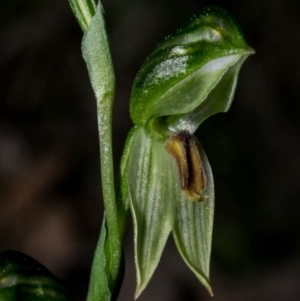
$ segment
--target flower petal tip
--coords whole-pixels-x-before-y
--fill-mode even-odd
[[[214,294],[211,287],[209,287],[211,286],[207,287],[208,292],[211,297],[214,297]]]
[[[147,283],[145,280],[144,278],[144,280],[139,278],[138,276],[137,278],[136,287],[134,295],[134,300],[137,300],[140,296],[147,286],[148,283],[150,279],[149,278]]]
[[[210,296],[213,297],[214,297],[214,294],[211,286],[209,281],[208,280],[204,282],[201,281],[204,286],[207,290]]]
[[[252,47],[248,46],[246,49],[246,52],[250,54],[255,54],[256,52]]]
[[[211,284],[208,278],[198,275],[196,275],[198,279],[206,289],[210,296],[213,297],[214,297],[214,294],[212,289]]]
[[[144,289],[139,286],[137,286],[136,289],[134,296],[134,300],[137,300],[138,296],[139,297],[143,290]]]

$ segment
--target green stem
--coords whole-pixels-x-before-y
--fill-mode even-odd
[[[104,21],[104,13],[100,0],[96,8],[94,0],[70,0],[71,7],[81,27],[85,33],[82,44],[82,48],[83,56],[86,62],[91,82],[97,101],[98,131],[99,129],[100,151],[101,173],[103,199],[105,210],[105,220],[102,226],[93,262],[88,297],[88,301],[100,301],[111,300],[118,279],[121,260],[121,238],[118,217],[118,211],[115,193],[112,142],[112,115],[115,90],[115,78]]]
[[[114,286],[118,277],[121,258],[121,242],[118,219],[118,213],[116,201],[113,169],[112,134],[112,114],[115,91],[115,79],[112,62],[110,54],[108,39],[106,33],[102,6],[99,2],[95,15],[84,36],[82,45],[83,55],[87,65],[92,86],[96,96],[97,104],[98,125],[100,145],[101,178],[102,182],[103,199],[105,210],[107,233],[104,249],[105,257],[105,266],[108,284],[111,292],[114,290]],[[93,265],[101,264],[95,259]]]
[[[118,220],[118,213],[116,201],[113,170],[112,139],[112,111],[113,107],[112,105],[114,97],[114,93],[107,93],[104,98],[99,100],[97,104],[98,120],[99,131],[100,147],[101,175],[103,195],[103,199],[105,208],[106,222],[108,230],[108,246],[111,257],[109,261],[109,270],[112,278],[116,280],[118,276],[121,254],[121,243]],[[100,113],[102,112],[106,112],[106,114]]]
[[[89,25],[95,13],[96,9],[96,4],[94,0],[69,0],[71,8],[83,32],[85,32]]]

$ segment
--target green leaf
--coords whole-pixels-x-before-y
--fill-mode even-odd
[[[175,120],[199,106],[208,97],[210,92],[214,89],[228,70],[240,60],[244,60],[253,51],[246,43],[238,25],[227,12],[217,7],[209,7],[204,9],[174,34],[168,37],[158,45],[142,66],[135,79],[133,86],[130,105],[131,118],[136,125],[144,126],[152,120],[163,117],[161,122],[171,127],[174,117],[169,120],[165,118],[175,114]],[[189,130],[188,126],[180,130]],[[223,99],[224,103],[229,99]]]
[[[105,244],[107,237],[107,231],[105,223],[105,216],[104,214],[100,235],[95,252],[95,255],[93,261],[88,293],[87,301],[93,301],[100,300],[107,301],[111,300],[112,292],[109,283],[108,274],[106,270],[107,268],[107,261],[105,249]]]
[[[5,251],[0,254],[0,300],[3,301],[68,301],[67,293],[60,281],[43,266],[31,257],[16,251]]]
[[[110,52],[108,39],[105,26],[104,13],[101,3],[99,2],[94,16],[83,38],[82,47],[82,53],[87,65],[92,86],[98,102],[98,109],[102,109],[103,103],[110,102],[112,103],[115,90],[115,76]]]
[[[188,201],[183,193],[181,193],[181,197],[177,202],[175,206],[175,218],[173,230],[173,235],[178,251],[187,265],[189,267],[199,280],[207,289],[212,296],[213,294],[210,286],[209,277],[209,268],[211,247],[213,223],[214,205],[214,190],[213,177],[209,162],[201,145],[195,138],[202,162],[206,179],[206,188],[204,194],[205,201],[199,202],[192,202]]]
[[[175,162],[167,152],[162,143],[148,136],[143,128],[139,128],[135,133],[132,143],[127,165],[128,184],[134,229],[134,238],[135,260],[137,275],[137,284],[135,298],[137,298],[147,285],[158,263],[167,239],[173,226],[173,204],[176,198],[180,198],[180,188],[178,184],[179,179],[177,169]]]

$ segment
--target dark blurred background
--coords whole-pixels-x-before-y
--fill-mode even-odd
[[[114,150],[117,169],[126,135],[132,125],[128,113],[128,104],[132,81],[137,71],[156,43],[172,32],[204,5],[218,4],[231,12],[241,25],[249,45],[256,49],[256,54],[248,59],[242,68],[234,102],[229,113],[213,116],[202,125],[197,134],[207,153],[214,173],[216,192],[216,206],[211,268],[211,278],[216,301],[282,301],[300,300],[300,242],[299,238],[300,224],[300,100],[300,61],[299,16],[300,2],[287,0],[217,1],[185,0],[103,0],[117,79],[117,91],[114,116]],[[40,261],[64,281],[72,293],[74,301],[85,300],[91,262],[99,231],[103,211],[99,170],[99,153],[95,101],[80,50],[82,33],[72,14],[67,0],[11,0],[0,3],[0,230],[0,250],[15,249],[24,252]],[[148,287],[138,300],[177,301],[212,300],[183,262],[170,238],[158,268]],[[132,227],[130,223],[124,242],[126,257],[126,274],[119,301],[133,300],[135,281],[133,258]]]

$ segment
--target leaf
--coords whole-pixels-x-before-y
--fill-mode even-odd
[[[206,178],[206,188],[204,192],[204,196],[205,200],[202,202],[191,202],[187,200],[184,193],[181,193],[181,197],[177,202],[175,206],[175,218],[173,230],[173,235],[178,251],[187,265],[192,271],[203,285],[205,286],[211,295],[213,295],[210,285],[209,278],[209,268],[211,247],[214,209],[214,188],[212,172],[207,158],[201,144],[197,141],[198,148],[204,169]]]
[[[103,8],[100,1],[96,9],[96,13],[93,18],[83,38],[82,45],[82,53],[87,65],[92,86],[96,96],[98,109],[101,109],[105,102],[112,102],[115,89],[115,80],[114,71],[111,58],[108,39],[105,27],[104,14]]]
[[[0,254],[0,300],[3,301],[68,301],[67,293],[61,282],[42,265],[32,258],[20,252],[14,251],[5,251]]]
[[[168,37],[157,46],[142,66],[137,75],[134,82],[131,97],[130,108],[131,118],[136,125],[145,126],[149,120],[172,115],[185,114],[193,110],[202,103],[228,70],[241,59],[254,51],[246,43],[239,27],[227,12],[217,7],[209,7],[204,9],[174,34]],[[169,126],[173,119],[169,122],[165,117],[163,122]],[[180,130],[189,130],[185,127]]]
[[[137,275],[137,284],[135,298],[137,298],[147,285],[158,263],[168,237],[173,225],[173,205],[174,199],[180,197],[180,191],[178,174],[175,162],[165,149],[163,143],[149,137],[143,128],[139,128],[135,133],[132,143],[127,165],[128,183],[131,209],[134,228],[134,238],[135,260]]]
[[[99,240],[98,240],[93,261],[91,275],[89,285],[88,295],[87,300],[90,301],[100,300],[107,301],[111,300],[111,296],[112,294],[109,283],[108,274],[106,270],[107,268],[107,261],[105,249],[105,244],[107,237],[107,231],[105,223],[105,216],[104,214],[100,235]]]

